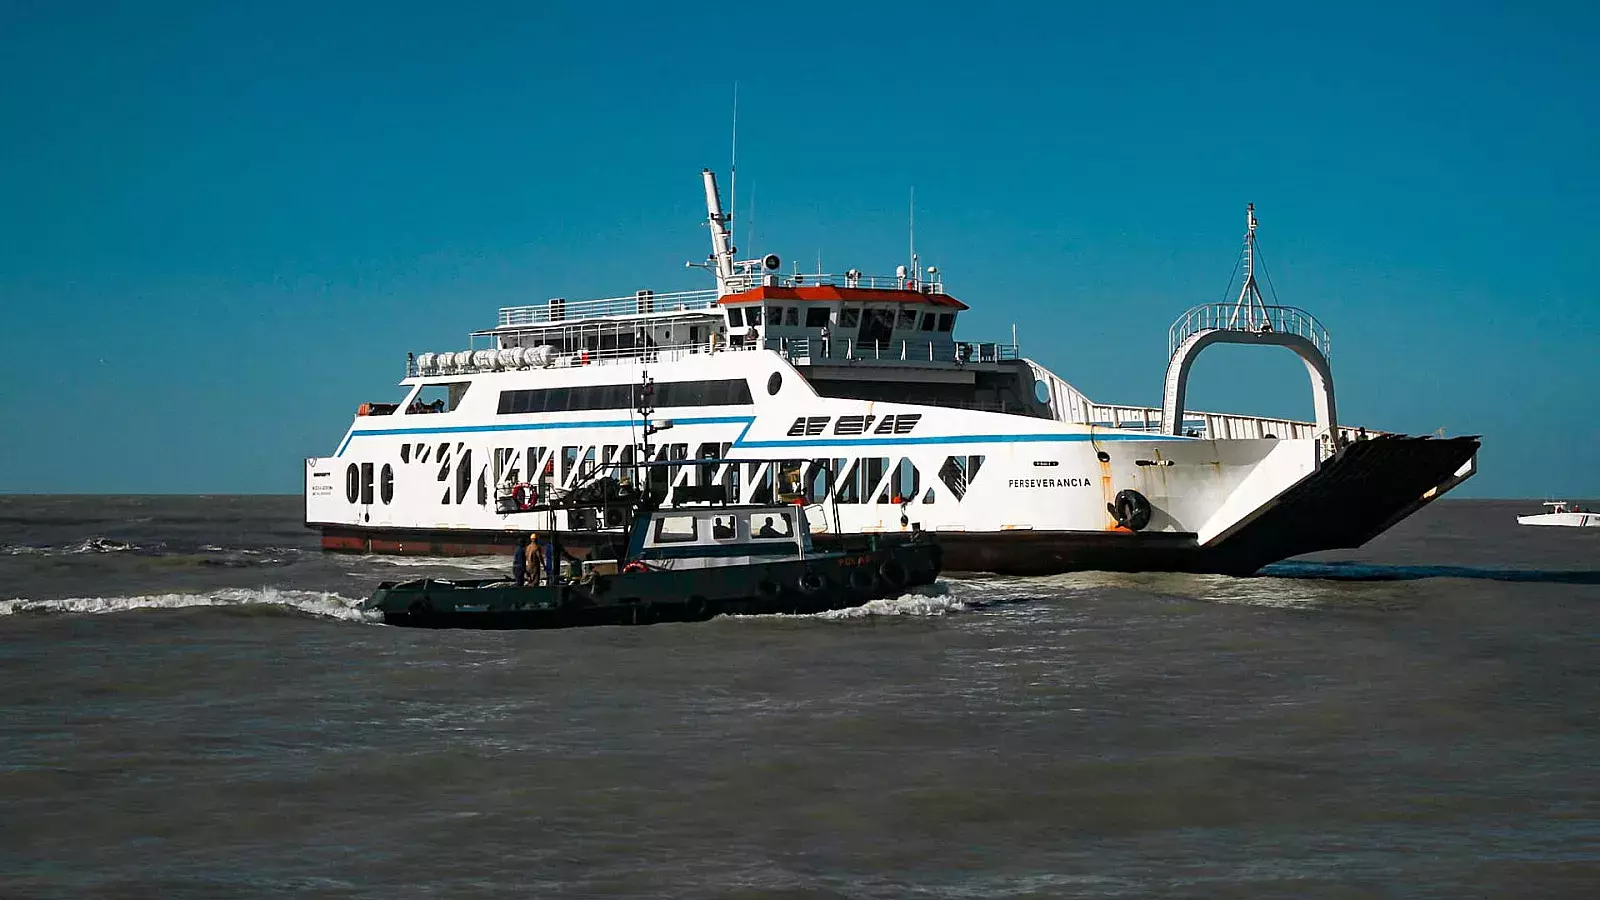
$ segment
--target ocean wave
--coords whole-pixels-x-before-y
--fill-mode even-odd
[[[509,572],[512,564],[510,556],[439,557],[423,556],[392,556],[375,554],[356,557],[354,561],[362,564],[387,566],[405,568],[451,568],[476,571],[502,571]]]
[[[139,551],[144,548],[129,542],[101,537],[90,537],[79,542],[52,546],[42,546],[22,544],[6,545],[0,551],[7,555],[66,555],[90,553],[110,553]]]
[[[764,620],[771,619],[794,620],[816,619],[823,620],[849,620],[889,616],[934,617],[974,608],[972,604],[953,595],[945,584],[937,583],[894,597],[876,599],[857,606],[806,614],[776,613],[745,615],[731,614],[717,617],[741,620]]]
[[[0,601],[0,616],[25,613],[100,614],[124,612],[143,609],[176,609],[196,607],[220,607],[235,608],[268,607],[298,611],[320,617],[352,621],[380,621],[381,616],[359,609],[360,600],[354,600],[332,592],[281,589],[266,587],[259,589],[227,588],[204,593],[157,594],[122,597],[94,597],[36,601],[25,598]]]

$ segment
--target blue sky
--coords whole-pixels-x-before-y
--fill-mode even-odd
[[[740,245],[836,270],[890,271],[905,258],[907,190],[916,187],[918,251],[968,304],[964,337],[994,339],[1018,325],[1024,350],[1100,401],[1159,404],[1168,324],[1190,305],[1222,299],[1242,235],[1244,203],[1256,203],[1263,251],[1279,301],[1312,310],[1332,332],[1340,418],[1377,429],[1485,435],[1480,473],[1460,495],[1600,497],[1600,186],[1600,64],[1589,43],[1600,22],[1595,4],[1087,4],[810,4],[773,9],[653,4],[0,4],[0,302],[7,387],[0,394],[0,491],[297,492],[302,457],[332,452],[359,401],[394,398],[406,350],[458,348],[504,304],[709,286],[681,263],[707,253],[698,169],[726,169],[732,84],[740,88]],[[1310,418],[1310,394],[1301,364],[1287,352],[1218,347],[1198,361],[1190,407]]]

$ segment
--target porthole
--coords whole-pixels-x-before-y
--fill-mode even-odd
[[[360,478],[359,467],[353,463],[347,467],[346,480],[346,491],[348,503],[356,503],[359,497],[360,485]]]
[[[386,505],[391,503],[394,493],[394,481],[393,470],[389,464],[384,464],[380,474],[380,500]]]
[[[769,377],[767,384],[767,392],[771,395],[776,395],[781,388],[782,382],[782,377],[781,373],[775,371]]]
[[[1034,389],[1034,396],[1037,403],[1042,404],[1048,404],[1050,401],[1050,389],[1048,384],[1042,380],[1035,382]]]

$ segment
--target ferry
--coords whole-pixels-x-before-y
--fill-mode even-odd
[[[814,543],[822,549],[852,536],[930,531],[943,548],[945,570],[1028,575],[1091,569],[1251,573],[1271,562],[1312,551],[1359,546],[1469,478],[1476,471],[1477,437],[1399,436],[1338,423],[1327,330],[1305,309],[1266,303],[1254,278],[1256,217],[1248,208],[1239,299],[1190,308],[1169,329],[1169,355],[1161,407],[1102,405],[1008,342],[958,339],[958,320],[969,307],[948,292],[939,269],[912,257],[891,275],[786,273],[777,255],[740,258],[713,171],[702,173],[712,251],[704,262],[714,289],[547,302],[500,309],[494,327],[471,333],[466,349],[408,353],[398,401],[362,403],[331,455],[304,460],[305,521],[331,552],[437,555],[509,553],[518,535],[517,510],[586,482],[596,470],[642,467],[666,502],[711,486],[740,503],[760,506],[786,496],[804,510]],[[1187,374],[1197,354],[1217,342],[1280,347],[1304,360],[1316,406],[1314,422],[1186,410]],[[624,550],[626,523],[572,509],[553,524],[572,553],[615,556]],[[654,421],[636,415],[642,389],[653,392]],[[646,428],[666,435],[653,445],[640,439]],[[649,464],[704,459],[695,466]]]

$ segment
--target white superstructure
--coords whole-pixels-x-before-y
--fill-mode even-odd
[[[653,470],[663,487],[722,485],[736,502],[829,502],[829,515],[809,515],[814,533],[866,534],[920,528],[973,548],[973,568],[1005,569],[1009,546],[1032,556],[1044,535],[1066,535],[1047,570],[1092,565],[1100,550],[1144,547],[1157,556],[1216,548],[1359,438],[1378,436],[1334,423],[1325,331],[1303,311],[1263,304],[1249,277],[1239,305],[1197,308],[1175,326],[1166,409],[1098,405],[1009,343],[957,341],[956,324],[966,305],[946,293],[938,270],[914,259],[891,276],[780,274],[777,256],[738,260],[712,172],[704,172],[715,289],[547,303],[501,309],[496,327],[472,334],[473,348],[421,353],[408,362],[404,397],[396,404],[365,404],[331,456],[306,460],[306,523],[323,530],[325,547],[379,552],[468,552],[529,527],[505,501],[520,484],[542,493],[573,488],[601,467],[627,471],[643,447],[636,395],[646,377],[654,383],[654,458],[712,460],[701,466]],[[1325,398],[1316,423],[1182,411],[1182,386],[1192,354],[1218,339],[1289,346],[1302,356]],[[1458,463],[1393,504],[1407,512],[1471,474],[1471,454]],[[602,540],[612,522],[556,521],[556,528]],[[793,462],[737,463],[740,457]]]

